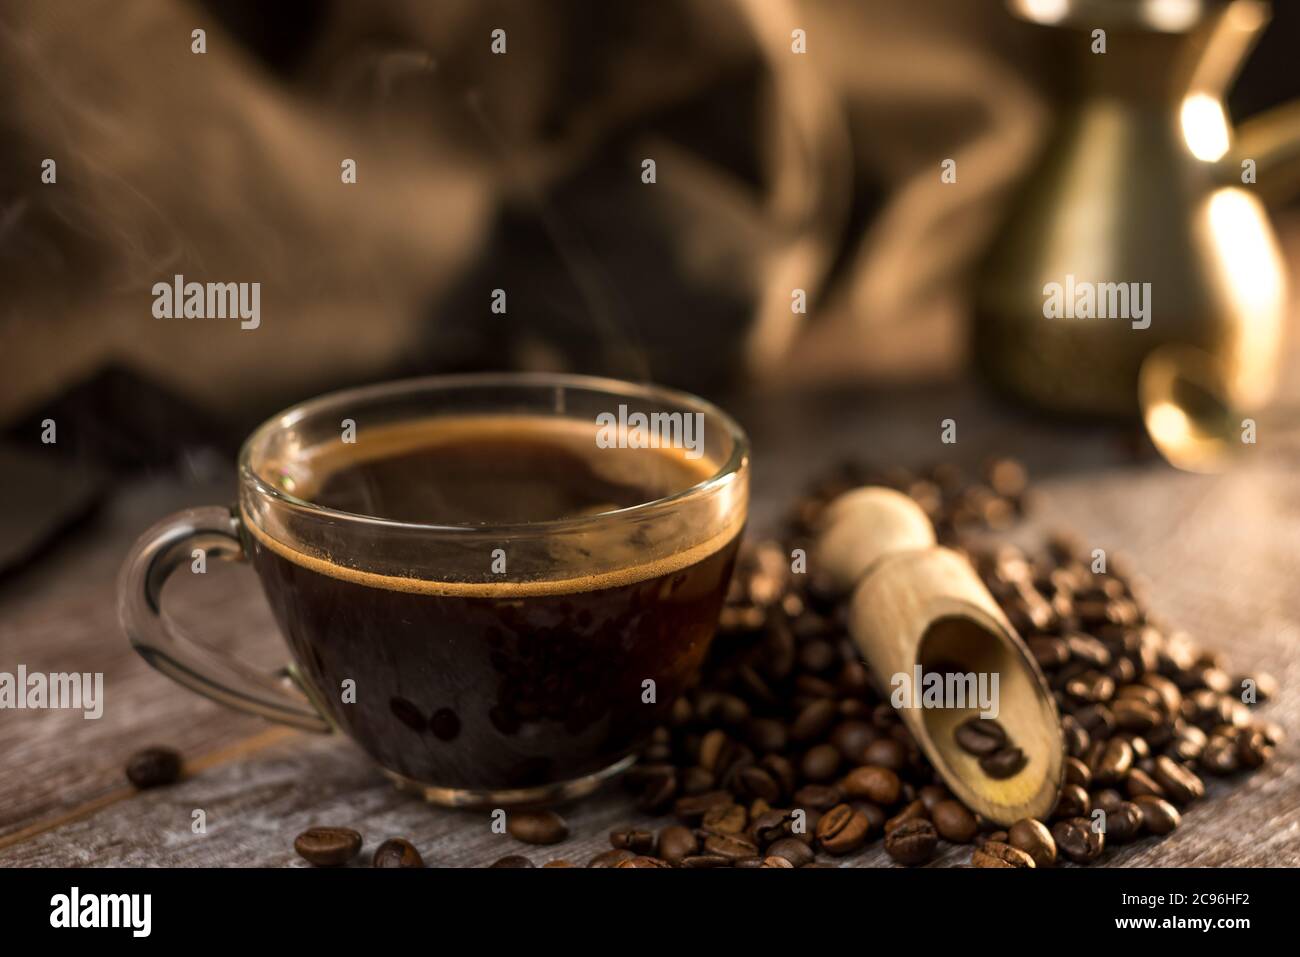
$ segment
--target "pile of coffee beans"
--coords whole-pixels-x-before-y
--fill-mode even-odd
[[[846,465],[817,484],[793,511],[786,542],[764,542],[744,551],[713,648],[698,684],[682,697],[624,781],[646,813],[672,818],[656,831],[628,826],[610,832],[610,848],[587,863],[593,867],[823,867],[881,839],[886,853],[900,865],[924,865],[946,844],[971,845],[970,865],[981,867],[1035,867],[1096,861],[1109,846],[1176,829],[1182,809],[1204,795],[1203,775],[1225,776],[1256,768],[1269,758],[1282,733],[1275,724],[1255,721],[1242,691],[1253,688],[1257,704],[1276,691],[1268,677],[1232,678],[1219,657],[1148,617],[1139,588],[1119,562],[1094,572],[1092,555],[1066,536],[1054,536],[1039,555],[974,542],[1012,524],[1027,506],[1025,470],[1014,461],[998,460],[973,482],[948,465],[919,474]],[[832,497],[862,484],[884,484],[911,495],[931,517],[941,542],[966,552],[1043,668],[1060,708],[1067,747],[1066,780],[1055,810],[1046,821],[1021,820],[1005,832],[976,817],[949,793],[889,703],[879,696],[846,631],[843,606],[824,597],[814,568],[806,575],[790,575],[790,549],[808,546],[816,520]],[[961,733],[964,747],[987,758],[986,773],[1009,776],[1023,765],[1023,755],[992,722],[979,721]],[[1106,816],[1104,833],[1092,825],[1097,808]]]
[[[1182,810],[1205,795],[1204,776],[1227,777],[1259,768],[1283,738],[1276,723],[1256,720],[1250,708],[1276,695],[1277,683],[1267,675],[1232,676],[1221,657],[1150,617],[1134,577],[1113,558],[1103,570],[1093,554],[1067,535],[1054,535],[1036,555],[1009,545],[987,545],[988,534],[1009,528],[1027,508],[1025,469],[1006,459],[991,462],[975,482],[947,464],[922,473],[844,465],[817,483],[792,511],[786,540],[745,547],[713,647],[697,684],[682,696],[624,781],[645,813],[669,818],[656,830],[628,825],[609,832],[610,848],[585,863],[589,867],[779,868],[825,867],[880,840],[889,858],[907,867],[928,863],[944,845],[970,845],[969,867],[1028,868],[1097,861],[1109,847],[1174,831]],[[940,542],[966,553],[1045,673],[1061,714],[1066,748],[1065,779],[1056,806],[1046,820],[1020,820],[1004,831],[973,814],[948,791],[892,707],[878,693],[846,630],[844,605],[827,597],[814,568],[806,576],[790,574],[791,549],[808,548],[816,521],[832,498],[859,485],[885,485],[909,494],[932,519]],[[1024,755],[997,722],[975,719],[958,727],[955,740],[993,777],[1011,777],[1024,766]],[[311,828],[294,842],[299,855],[319,867],[345,864],[361,852],[362,836],[349,828]],[[525,844],[554,845],[569,837],[568,825],[552,810],[508,814],[508,833]],[[146,752],[133,758],[128,774],[139,788],[169,783],[180,773],[179,757]],[[420,867],[424,862],[409,841],[391,838],[375,851],[373,866]],[[535,867],[527,856],[502,857],[491,867]],[[558,857],[543,867],[573,867],[572,861]]]

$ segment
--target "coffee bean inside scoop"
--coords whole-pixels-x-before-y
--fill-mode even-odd
[[[975,716],[958,725],[954,732],[954,739],[960,748],[979,759],[979,765],[986,775],[999,780],[1009,778],[1020,772],[1028,762],[1023,751],[1012,743],[1005,729],[994,719],[987,719]]]

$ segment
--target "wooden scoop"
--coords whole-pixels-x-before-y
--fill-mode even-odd
[[[953,734],[958,725],[982,711],[977,701],[968,699],[966,707],[921,707],[921,688],[913,687],[913,706],[898,708],[901,718],[949,788],[968,808],[1005,827],[1023,818],[1046,818],[1056,802],[1062,775],[1064,747],[1056,704],[1045,679],[1024,644],[967,560],[956,552],[936,544],[932,526],[922,510],[908,497],[891,489],[871,487],[846,492],[827,507],[814,547],[811,564],[842,594],[852,593],[849,621],[851,635],[888,700],[906,683],[915,684],[917,673],[956,672],[998,676],[997,720],[1028,759],[1020,771],[1002,780],[991,777],[979,765],[978,758],[959,747]]]

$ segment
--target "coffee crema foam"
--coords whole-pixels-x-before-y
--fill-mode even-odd
[[[659,515],[653,519],[657,541],[692,543],[646,561],[644,554],[654,547],[617,520],[582,531],[561,530],[546,545],[545,567],[537,560],[512,568],[508,536],[494,543],[489,535],[494,524],[525,525],[596,516],[680,494],[716,476],[720,465],[710,457],[687,458],[683,449],[596,448],[597,423],[561,417],[513,415],[465,415],[421,420],[360,430],[356,444],[336,440],[299,453],[288,463],[271,459],[255,468],[260,477],[291,495],[318,506],[386,520],[464,528],[483,536],[483,568],[489,568],[494,547],[506,550],[507,572],[494,579],[470,582],[444,581],[365,570],[293,543],[298,539],[273,508],[264,512],[272,528],[262,528],[241,504],[243,523],[258,542],[294,564],[337,579],[386,590],[429,595],[506,598],[586,592],[632,584],[667,575],[696,564],[725,547],[741,532],[745,509],[719,503],[728,515],[715,532],[699,542],[699,514]],[[466,521],[467,514],[439,515],[440,508],[450,514],[476,504],[491,508],[517,509],[530,492],[555,508],[555,487],[568,483],[601,500],[575,511],[522,521],[513,514],[483,522]],[[496,462],[507,474],[497,499],[484,497],[498,476],[487,469],[476,482],[473,455]],[[399,490],[395,498],[412,500],[429,513],[399,514],[411,502],[370,501],[374,487],[385,483]],[[584,564],[616,565],[598,572],[547,578],[549,569],[577,570]],[[445,462],[467,474],[444,480]],[[461,493],[465,501],[450,504],[442,492]],[[544,475],[548,467],[560,477],[553,480]],[[268,474],[282,476],[280,483],[267,481]]]

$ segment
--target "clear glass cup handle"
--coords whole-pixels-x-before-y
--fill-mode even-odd
[[[118,584],[119,618],[135,650],[154,668],[188,688],[232,708],[306,730],[329,732],[331,727],[305,695],[290,684],[285,673],[263,674],[228,656],[197,644],[177,626],[162,608],[161,595],[166,580],[179,567],[192,565],[194,549],[203,549],[207,558],[245,560],[239,533],[239,518],[227,509],[213,506],[187,510],[174,514],[145,532],[132,548],[121,571]]]

